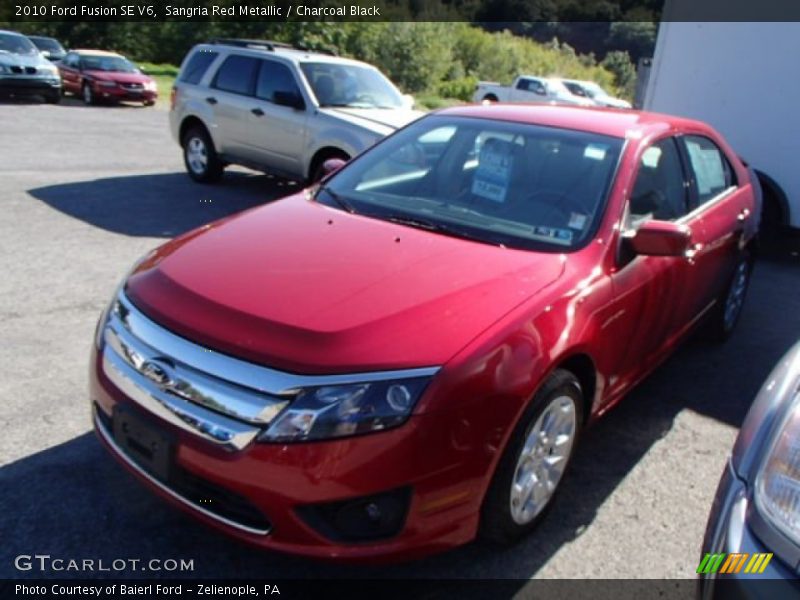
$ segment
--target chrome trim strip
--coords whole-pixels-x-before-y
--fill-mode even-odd
[[[276,370],[229,356],[201,346],[168,331],[147,317],[133,305],[123,292],[117,299],[127,313],[123,316],[116,309],[112,314],[133,335],[159,351],[162,356],[178,358],[181,362],[198,371],[232,383],[275,396],[294,396],[304,388],[347,384],[432,376],[439,371],[439,367],[429,367],[399,370],[353,373],[334,375],[300,375]]]
[[[230,417],[258,425],[267,425],[282,411],[291,399],[286,397],[280,398],[268,395],[208,376],[182,364],[178,357],[166,356],[137,338],[123,327],[119,319],[112,319],[106,326],[104,335],[106,346],[111,348],[143,379],[148,380],[165,393],[175,395]]]
[[[705,202],[696,207],[690,212],[675,220],[674,222],[678,224],[686,224],[700,214],[710,209],[720,203],[720,202],[740,189],[738,186],[730,186]]]
[[[194,510],[203,514],[206,516],[229,526],[251,534],[260,535],[268,535],[272,529],[258,529],[241,524],[207,510],[202,507],[198,506],[183,496],[179,494],[141,468],[138,464],[126,455],[113,439],[111,435],[97,416],[95,407],[95,413],[93,417],[95,427],[104,440],[125,463],[136,472],[168,495]]]
[[[141,375],[110,347],[106,346],[103,351],[102,362],[103,370],[110,380],[127,396],[146,410],[175,426],[231,451],[240,451],[250,444],[261,431],[259,427],[238,421],[208,410],[197,404],[169,393]]]

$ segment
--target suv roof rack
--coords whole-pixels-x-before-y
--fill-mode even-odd
[[[214,44],[256,49],[260,49],[274,52],[277,49],[290,49],[329,55],[336,56],[336,52],[324,50],[312,50],[305,46],[295,46],[288,43],[269,40],[246,39],[232,38],[215,38],[209,43]]]

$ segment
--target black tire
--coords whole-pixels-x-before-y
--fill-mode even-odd
[[[567,472],[579,440],[583,422],[584,402],[581,386],[575,375],[566,370],[560,369],[552,373],[536,393],[519,420],[500,460],[482,506],[479,533],[480,538],[491,543],[503,545],[512,544],[535,529],[547,513],[558,493],[563,477]],[[537,421],[552,403],[566,398],[572,400],[574,412],[574,432],[561,474],[545,503],[530,521],[523,523],[517,522],[512,514],[512,486],[521,464],[521,456],[527,439]]]
[[[146,107],[150,107],[155,105],[155,101],[144,101],[143,104]]]
[[[81,96],[85,105],[90,106],[96,104],[96,99],[89,83],[84,82],[81,89]]]
[[[57,91],[51,92],[45,95],[44,98],[45,102],[49,104],[59,104],[62,98],[62,94],[61,89]]]
[[[217,154],[210,136],[204,127],[194,126],[185,133],[182,142],[184,162],[189,176],[195,181],[201,183],[213,183],[220,179],[224,170],[224,166]]]
[[[324,155],[316,160],[312,169],[310,178],[308,183],[312,184],[321,180],[324,177],[323,166],[326,161],[331,159],[338,158],[347,161],[351,159],[344,151],[333,151]]]
[[[483,102],[488,103],[495,103],[499,101],[497,97],[493,94],[488,94],[483,98]]]
[[[717,300],[716,305],[712,310],[704,329],[703,336],[707,341],[714,343],[723,343],[730,338],[739,320],[748,289],[754,262],[751,253],[745,249],[740,255],[739,259],[727,285]],[[732,314],[728,314],[729,300],[733,302],[733,295],[739,296]],[[745,277],[742,283],[741,277]]]

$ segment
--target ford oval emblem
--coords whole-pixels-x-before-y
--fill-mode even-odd
[[[160,386],[165,387],[171,385],[173,382],[168,371],[168,367],[154,360],[150,359],[145,361],[140,367],[139,370],[147,379]]]

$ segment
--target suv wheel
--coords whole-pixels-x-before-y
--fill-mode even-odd
[[[204,128],[198,127],[192,127],[183,138],[184,161],[188,173],[193,180],[203,183],[209,183],[219,180],[223,172],[224,166],[217,155],[210,137]]]
[[[82,87],[82,96],[83,100],[86,105],[92,105],[96,102],[91,87],[89,83],[85,82]]]

